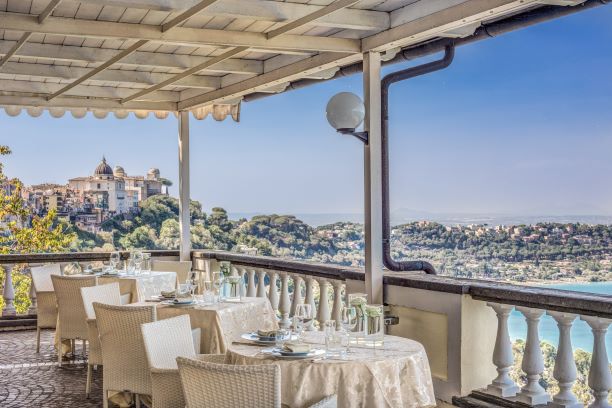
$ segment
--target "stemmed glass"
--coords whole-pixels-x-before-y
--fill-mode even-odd
[[[112,269],[112,271],[117,271],[117,267],[119,266],[121,258],[120,252],[116,251],[115,251],[111,253],[109,262]]]
[[[224,275],[220,272],[213,272],[212,276],[212,280],[213,286],[215,290],[215,296],[218,297],[219,302],[220,300],[220,292],[223,282]]]
[[[343,306],[341,313],[341,324],[347,336],[347,341],[346,354],[351,353],[350,348],[350,334],[352,330],[356,327],[357,321],[357,309],[353,306]]]
[[[294,316],[295,318],[295,325],[294,323],[296,333],[300,339],[304,328],[309,326],[313,319],[312,305],[308,304],[297,304]]]

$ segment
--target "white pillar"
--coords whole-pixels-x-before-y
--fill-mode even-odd
[[[187,261],[191,259],[190,217],[190,185],[189,144],[189,111],[180,111],[178,114],[178,121],[179,133],[178,137],[179,155],[179,219],[180,241],[180,260]]]
[[[275,312],[278,311],[279,305],[279,297],[277,283],[277,279],[278,275],[276,271],[270,270],[268,272],[269,282],[268,297],[272,307]]]
[[[592,330],[594,341],[591,365],[588,377],[588,384],[592,391],[595,400],[589,406],[589,408],[609,408],[612,406],[607,402],[609,392],[612,387],[612,375],[610,371],[605,341],[606,334],[609,326],[612,322],[610,319],[599,318],[594,316],[582,316],[581,319],[587,322]]]
[[[515,306],[510,305],[491,303],[486,303],[489,307],[493,308],[497,316],[498,323],[496,339],[493,354],[493,362],[497,369],[498,375],[486,389],[488,393],[505,398],[514,396],[518,393],[519,388],[514,381],[510,378],[509,373],[513,364],[513,358],[512,345],[509,334],[508,325],[508,318]]]
[[[531,405],[539,405],[549,402],[550,398],[546,391],[539,383],[539,381],[544,370],[543,354],[541,349],[538,328],[540,319],[544,312],[543,310],[524,307],[517,307],[517,310],[523,314],[527,323],[527,336],[523,358],[521,367],[527,376],[527,382],[521,389],[521,391],[517,397],[518,401]]]
[[[559,331],[559,341],[553,373],[553,377],[559,382],[559,392],[553,396],[552,402],[549,402],[548,406],[554,408],[579,408],[583,406],[572,392],[572,386],[577,377],[577,371],[573,353],[573,349],[571,341],[571,328],[577,315],[567,313],[547,311],[547,314],[553,317],[557,323]]]
[[[305,278],[306,282],[306,294],[304,302],[306,304],[310,304],[312,311],[314,317],[317,311],[315,303],[314,294],[314,279],[312,276],[308,276]],[[307,326],[305,329],[309,331],[314,330],[314,318]]]
[[[334,295],[331,315],[332,319],[336,321],[336,326],[337,330],[342,330],[342,317],[341,319],[342,313],[343,304],[342,297],[342,288],[344,281],[334,280],[331,282],[333,289]]]
[[[381,65],[380,54],[376,52],[366,52],[363,59],[363,81],[365,112],[364,130],[369,132],[369,144],[364,146],[364,195],[365,199],[364,206],[365,218],[364,222],[365,230],[365,266],[366,292],[371,303],[383,304],[382,220],[382,178],[381,133],[381,86],[380,69]]]
[[[266,270],[264,269],[257,269],[258,279],[257,291],[256,296],[258,297],[266,297],[265,279],[266,275]]]
[[[247,270],[248,276],[248,282],[247,297],[255,297],[256,295],[255,275],[256,271],[252,268],[248,268]]]

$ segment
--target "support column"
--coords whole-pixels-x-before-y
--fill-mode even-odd
[[[376,52],[366,52],[363,59],[363,81],[365,112],[364,130],[369,132],[369,144],[364,146],[364,193],[365,201],[364,206],[365,218],[364,222],[365,230],[365,265],[366,291],[369,301],[374,304],[383,304],[383,271],[382,242],[382,176],[381,143],[381,86],[380,69],[381,65],[380,54]]]
[[[189,111],[180,111],[178,114],[178,121],[179,133],[178,137],[179,157],[179,220],[180,242],[180,261],[187,261],[191,259],[190,217],[190,183],[189,146]]]

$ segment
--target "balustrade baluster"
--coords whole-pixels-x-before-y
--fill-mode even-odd
[[[577,371],[574,359],[571,338],[571,328],[577,316],[578,315],[559,312],[548,311],[547,314],[553,317],[557,323],[559,331],[559,341],[553,374],[553,377],[559,382],[559,392],[553,396],[553,400],[548,405],[555,408],[578,408],[583,406],[572,392],[572,386],[577,377]]]
[[[527,323],[527,338],[521,367],[527,375],[527,383],[522,387],[517,399],[521,402],[531,405],[537,405],[544,404],[550,401],[550,397],[539,383],[539,381],[544,370],[543,354],[541,349],[538,328],[541,316],[544,314],[544,310],[521,307],[517,307],[517,310],[523,314]]]
[[[5,280],[3,290],[3,298],[5,303],[4,307],[2,311],[2,316],[12,316],[16,315],[16,311],[14,305],[14,299],[15,295],[14,290],[12,276],[12,270],[14,265],[10,264],[4,264],[3,266],[5,274]]]
[[[30,277],[30,284],[29,295],[31,302],[31,304],[28,311],[29,314],[33,315],[37,313],[37,301],[36,290],[35,290],[31,272],[31,268],[28,268]]]
[[[247,268],[248,279],[247,296],[250,297],[255,297],[256,295],[255,275],[256,271],[251,268]]]
[[[296,306],[303,303],[303,300],[301,287],[303,279],[300,275],[294,274],[292,275],[293,283],[293,291],[291,307],[290,312],[290,316],[293,316],[295,313]]]
[[[510,378],[509,373],[513,364],[512,344],[510,339],[508,327],[508,318],[515,306],[510,305],[493,303],[487,303],[495,312],[497,316],[497,332],[495,345],[493,353],[493,362],[497,369],[498,375],[487,388],[488,393],[501,397],[510,397],[514,396],[518,393],[519,388],[515,382]]]
[[[281,290],[279,307],[278,307],[281,319],[279,323],[281,327],[289,327],[291,323],[289,318],[290,308],[291,306],[289,296],[289,281],[288,283],[289,275],[285,272],[280,272],[281,284]]]
[[[587,322],[591,328],[594,339],[591,365],[588,377],[588,384],[591,389],[594,399],[588,408],[610,408],[611,406],[608,402],[608,395],[612,386],[612,375],[610,371],[609,362],[605,341],[607,330],[612,321],[611,319],[606,319],[593,316],[581,316],[581,319]]]
[[[318,310],[317,319],[319,323],[320,330],[324,330],[324,321],[330,320],[329,299],[329,282],[325,279],[317,279],[319,286],[319,305]]]
[[[266,270],[264,269],[259,269],[257,270],[258,278],[257,293],[257,297],[266,297],[266,289],[265,284]]]
[[[306,304],[310,304],[312,309],[313,316],[317,315],[316,314],[316,307],[314,297],[314,278],[309,275],[306,279],[306,295],[304,303]],[[306,328],[306,330],[310,331],[315,330],[314,324],[314,318]]]
[[[343,282],[338,280],[333,280],[332,284],[334,295],[332,310],[331,314],[331,318],[336,321],[336,326],[337,330],[342,330],[342,320],[341,316],[343,304],[342,299],[342,290]]]
[[[277,281],[278,273],[275,271],[268,271],[269,280],[269,284],[268,297],[274,311],[278,311],[279,301],[279,296],[278,292]]]

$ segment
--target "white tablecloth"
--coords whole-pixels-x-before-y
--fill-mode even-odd
[[[157,311],[157,320],[188,314],[193,328],[201,328],[201,354],[224,353],[232,341],[239,340],[242,334],[260,329],[271,330],[278,328],[276,316],[267,298],[254,298],[244,298],[240,303],[224,302],[208,306],[171,306],[158,304]]]
[[[266,364],[275,363],[280,366],[282,375],[282,403],[294,408],[307,407],[329,395],[338,394],[338,407],[423,407],[436,405],[429,363],[423,346],[416,341],[394,336],[385,336],[384,348],[375,350],[361,346],[351,346],[354,353],[348,354],[345,361],[339,358],[329,359],[279,360],[261,354],[262,347],[239,344],[231,344],[228,353],[229,363],[240,364]],[[304,341],[324,349],[324,334],[320,332],[305,332]]]
[[[145,301],[155,295],[159,295],[163,291],[170,291],[175,289],[176,285],[176,272],[165,272],[153,271],[149,273],[131,276],[124,275],[118,276],[98,276],[98,284],[104,284],[114,282],[120,283],[120,291],[122,295],[131,294],[130,303]]]

